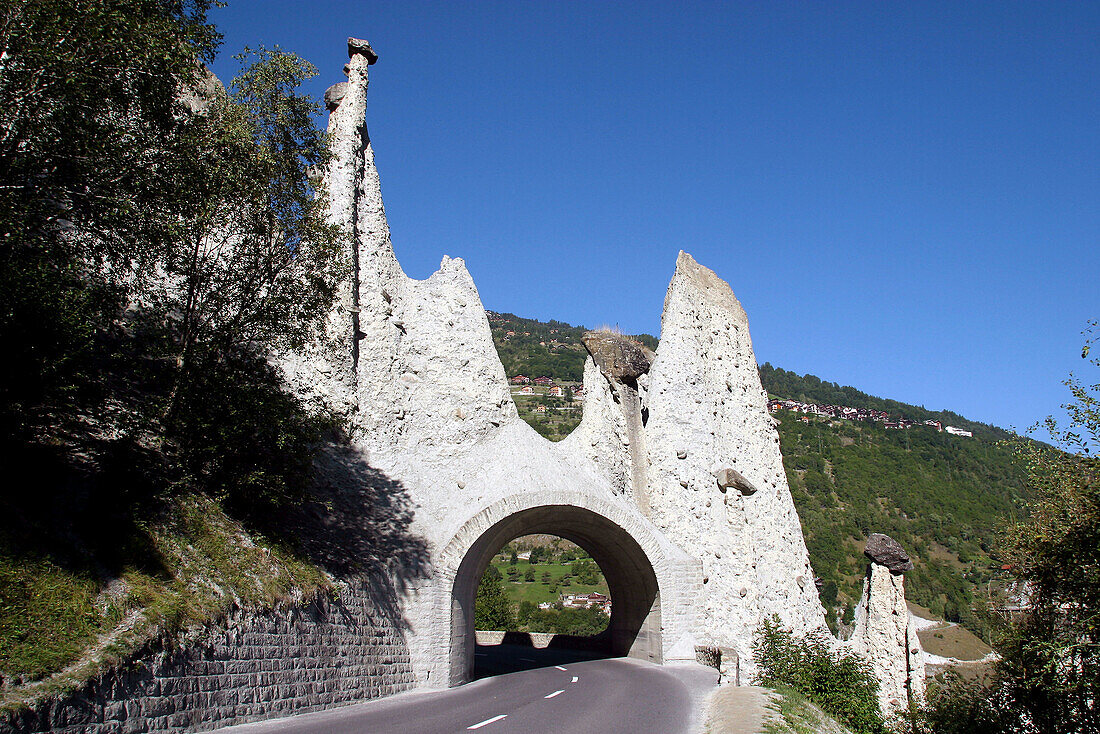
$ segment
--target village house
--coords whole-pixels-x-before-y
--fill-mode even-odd
[[[563,607],[567,608],[580,609],[598,608],[610,617],[611,610],[611,600],[605,595],[596,592],[592,592],[587,594],[565,595],[561,599]]]

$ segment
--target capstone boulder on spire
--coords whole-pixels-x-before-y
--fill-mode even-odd
[[[349,57],[353,57],[358,54],[364,56],[367,60],[368,65],[372,65],[376,63],[378,59],[378,55],[373,49],[368,41],[352,37],[348,37],[347,41]]]

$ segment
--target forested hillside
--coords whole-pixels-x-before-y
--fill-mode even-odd
[[[1012,516],[1024,492],[1024,477],[1007,447],[982,439],[953,436],[925,426],[890,431],[878,423],[839,421],[826,418],[806,418],[787,410],[776,414],[788,480],[800,517],[815,572],[823,581],[822,600],[828,606],[836,606],[847,620],[859,595],[865,562],[861,551],[868,532],[883,532],[897,539],[912,555],[916,568],[907,575],[907,596],[940,616],[980,631],[981,624],[974,611],[985,598],[980,595],[1000,563],[989,555],[998,526]]]
[[[1003,429],[969,420],[951,411],[938,411],[878,397],[810,375],[802,376],[766,363],[760,367],[761,381],[771,397],[888,412],[892,420],[935,421],[972,431],[973,437],[954,436],[920,424],[905,430],[889,430],[881,423],[847,421],[780,410],[776,415],[788,479],[802,523],[815,574],[821,579],[821,599],[832,611],[828,622],[835,629],[851,619],[854,604],[859,597],[865,564],[861,549],[868,532],[885,532],[899,541],[912,554],[916,567],[908,576],[909,598],[945,618],[981,632],[985,589],[1001,563],[989,553],[1000,524],[1012,517],[1024,494],[1024,469],[1013,463],[1011,450],[1000,442],[1013,435]],[[560,381],[580,380],[586,353],[580,339],[585,330],[556,321],[544,322],[489,312],[492,331],[508,375],[548,376]],[[654,349],[658,341],[648,334],[634,337]]]
[[[513,314],[488,311],[487,313],[496,346],[507,375],[511,377],[521,374],[530,377],[547,376],[559,381],[581,382],[586,352],[581,339],[587,328],[581,326],[574,326],[555,320],[544,322],[518,317]],[[658,340],[648,334],[631,337],[651,348],[655,348]]]

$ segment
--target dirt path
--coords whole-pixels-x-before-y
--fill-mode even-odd
[[[769,700],[769,690],[764,688],[753,686],[724,686],[715,691],[710,697],[705,731],[709,734],[762,734],[764,723],[769,714],[767,707]]]

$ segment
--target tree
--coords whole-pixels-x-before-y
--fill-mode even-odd
[[[206,18],[209,0],[8,0],[0,6],[0,343],[5,344],[5,358],[0,366],[0,417],[9,436],[23,432],[37,417],[82,396],[99,343],[136,285],[157,268],[149,266],[174,242],[183,214],[170,162],[180,151],[178,143],[186,118],[179,100],[181,89],[196,85],[204,61],[211,61],[220,38]]]
[[[1000,546],[1016,579],[1023,610],[1005,618],[995,645],[1000,657],[988,681],[974,683],[955,677],[933,688],[922,721],[928,731],[945,734],[961,731],[1065,734],[1100,730],[1100,461],[1093,454],[1100,444],[1100,384],[1083,383],[1072,374],[1065,382],[1073,400],[1064,406],[1069,422],[1064,426],[1051,416],[1043,422],[1053,445],[1018,437],[1011,443],[1016,457],[1025,466],[1032,493],[1027,506],[1028,516],[1007,525]],[[1095,321],[1086,330],[1082,358],[1095,368],[1100,361],[1093,353]]]
[[[528,567],[524,574],[524,581],[529,582],[535,582],[535,574],[532,568]]]
[[[141,438],[140,444],[159,452],[173,475],[157,486],[198,488],[242,508],[278,504],[307,486],[312,451],[327,422],[301,408],[266,361],[271,351],[299,345],[314,333],[330,305],[344,266],[341,245],[323,215],[325,200],[314,191],[307,170],[328,160],[328,147],[315,122],[319,107],[295,89],[314,69],[289,53],[262,50],[248,56],[229,94],[204,69],[220,39],[206,19],[209,0],[13,0],[0,5],[0,336],[7,352],[0,369],[0,423],[4,435],[23,442],[49,435],[71,446],[73,431],[59,438],[65,420],[103,426],[104,435]]]
[[[507,630],[514,629],[516,625],[511,605],[503,589],[500,573],[491,565],[483,575],[477,587],[475,603],[475,628],[482,630]]]
[[[166,252],[161,265],[164,277],[149,290],[149,300],[159,305],[171,329],[176,371],[162,420],[179,461],[195,485],[249,514],[297,498],[308,483],[310,453],[326,423],[324,417],[307,415],[273,389],[257,390],[259,384],[278,385],[277,378],[265,364],[269,352],[299,346],[318,331],[331,306],[346,264],[337,230],[325,221],[326,198],[313,189],[308,170],[310,165],[324,165],[331,157],[325,138],[316,126],[317,103],[295,91],[301,82],[316,72],[310,64],[287,52],[262,50],[241,54],[242,70],[228,94],[215,87],[204,113],[189,117],[177,140],[182,153],[172,158],[178,180],[185,181],[188,191],[175,245]]]
[[[1100,460],[1093,454],[1100,445],[1100,383],[1087,384],[1071,374],[1065,382],[1073,399],[1064,406],[1069,420],[1065,428],[1050,416],[1043,423],[1056,448],[1032,441],[1017,441],[1016,454],[1025,463],[1034,495],[1029,507],[1031,517],[1011,525],[1006,534],[1006,551],[1014,572],[1027,590],[1027,608],[998,648],[1003,658],[997,669],[1010,709],[1017,711],[1039,731],[1058,733],[1100,729]],[[1100,367],[1100,358],[1092,354],[1097,323],[1090,322],[1081,356],[1093,367]]]
[[[175,212],[177,190],[163,164],[181,120],[180,91],[199,81],[203,62],[211,62],[220,37],[205,18],[210,0],[7,0],[0,11],[0,177],[0,223],[6,255],[16,248],[63,249],[69,257],[113,264],[129,277],[134,256],[149,253],[174,238],[170,213]]]
[[[290,53],[262,48],[238,56],[244,65],[229,94],[216,93],[207,113],[193,117],[183,144],[198,155],[198,161],[181,163],[178,176],[188,179],[193,209],[167,259],[167,300],[179,309],[179,362],[185,373],[190,363],[212,353],[216,357],[238,348],[296,347],[304,342],[327,314],[345,265],[338,229],[326,221],[327,199],[311,185],[309,167],[326,165],[331,156],[326,138],[313,121],[319,112],[316,102],[296,92],[300,84],[317,73],[312,65]]]

